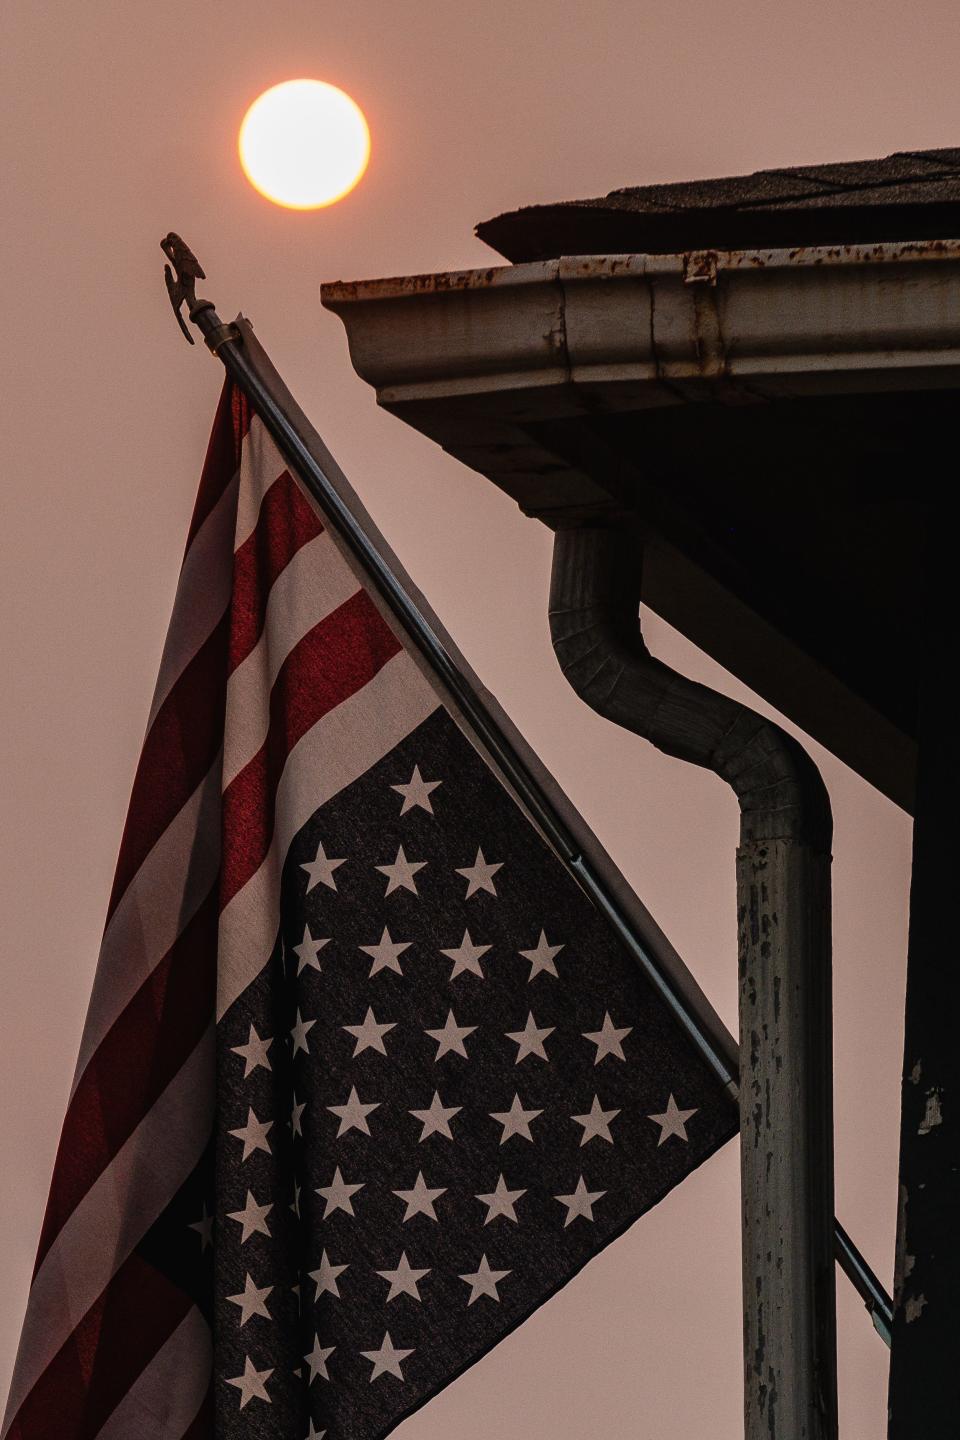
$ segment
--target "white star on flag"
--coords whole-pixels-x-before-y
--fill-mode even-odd
[[[316,1291],[314,1300],[319,1300],[322,1294],[328,1293],[337,1298],[341,1298],[337,1282],[339,1275],[349,1268],[348,1264],[336,1265],[332,1264],[328,1257],[325,1248],[322,1253],[320,1268],[309,1273],[309,1278],[315,1282]]]
[[[493,947],[489,945],[476,946],[472,941],[469,930],[465,929],[463,939],[459,947],[443,949],[439,952],[455,962],[449,979],[454,979],[461,973],[470,972],[484,979],[484,973],[479,963],[479,958]]]
[[[390,1287],[385,1304],[403,1295],[407,1295],[422,1304],[417,1283],[431,1272],[429,1267],[417,1269],[411,1267],[407,1259],[405,1251],[402,1251],[396,1269],[390,1270],[380,1270],[375,1272],[388,1281]]]
[[[384,968],[389,968],[402,975],[402,971],[398,957],[409,947],[412,942],[392,942],[389,931],[385,926],[380,940],[376,945],[362,946],[357,947],[363,952],[371,956],[373,960],[369,974],[370,978]]]
[[[473,1026],[458,1026],[455,1020],[454,1013],[451,1008],[443,1027],[436,1029],[428,1029],[423,1032],[438,1043],[438,1049],[434,1060],[439,1061],[446,1053],[457,1053],[465,1059],[469,1058],[464,1043],[466,1037],[474,1032],[479,1027]]]
[[[271,1233],[266,1222],[266,1217],[273,1207],[272,1202],[262,1206],[256,1202],[252,1193],[248,1188],[244,1209],[228,1213],[227,1217],[242,1225],[240,1242],[243,1246],[253,1233],[261,1233],[269,1238]]]
[[[272,1320],[270,1313],[265,1304],[266,1297],[272,1292],[273,1286],[269,1286],[262,1288],[256,1286],[250,1274],[246,1272],[244,1289],[241,1293],[225,1297],[232,1303],[236,1304],[240,1308],[241,1314],[239,1322],[240,1329],[254,1316],[259,1315]]]
[[[421,1122],[423,1127],[419,1140],[421,1142],[434,1134],[438,1134],[448,1139],[453,1140],[449,1122],[450,1118],[460,1112],[462,1106],[444,1107],[436,1090],[429,1109],[412,1109],[408,1112]]]
[[[515,1208],[516,1202],[526,1193],[526,1189],[511,1190],[507,1188],[504,1176],[500,1174],[494,1192],[476,1195],[476,1199],[488,1206],[488,1212],[483,1225],[489,1225],[494,1219],[502,1217],[518,1224]]]
[[[476,860],[472,866],[462,867],[455,867],[457,873],[465,877],[468,882],[468,886],[465,898],[468,899],[482,890],[496,896],[497,892],[493,883],[493,877],[502,866],[502,862],[491,864],[485,861],[482,850],[478,848]]]
[[[297,1102],[295,1091],[292,1095],[291,1124],[292,1135],[302,1137],[302,1130],[301,1121],[303,1113],[306,1107],[306,1102]]]
[[[533,1013],[529,1011],[524,1030],[516,1032],[506,1032],[508,1038],[518,1045],[518,1052],[515,1063],[518,1064],[526,1058],[531,1055],[544,1060],[548,1059],[544,1046],[545,1039],[554,1032],[554,1027],[537,1028]]]
[[[325,1108],[339,1118],[340,1122],[337,1139],[354,1128],[367,1135],[371,1134],[366,1117],[379,1106],[381,1102],[361,1103],[355,1087],[351,1087],[347,1101],[340,1105],[330,1105]]]
[[[394,784],[389,787],[404,797],[404,802],[400,812],[401,817],[414,807],[420,807],[432,815],[434,814],[429,796],[443,781],[424,781],[419,770],[419,766],[415,766],[410,782],[403,784]]]
[[[396,860],[391,864],[374,866],[378,871],[386,876],[388,881],[385,897],[399,889],[407,889],[415,895],[419,894],[414,878],[417,872],[426,866],[426,861],[417,862],[407,860],[402,844],[398,849]]]
[[[245,1355],[243,1376],[226,1379],[226,1383],[235,1386],[240,1392],[240,1410],[244,1408],[251,1399],[258,1398],[272,1404],[270,1396],[266,1392],[265,1383],[274,1372],[273,1366],[258,1372],[253,1365],[250,1357]]]
[[[684,1123],[697,1113],[696,1108],[680,1111],[671,1092],[668,1100],[666,1111],[660,1114],[649,1115],[647,1118],[661,1126],[661,1133],[658,1139],[658,1149],[672,1134],[686,1142],[688,1138]]]
[[[524,1109],[518,1095],[515,1094],[510,1110],[506,1112],[489,1112],[492,1118],[500,1123],[503,1127],[503,1133],[500,1143],[502,1145],[513,1136],[520,1136],[532,1142],[533,1138],[530,1132],[530,1124],[537,1117],[542,1114],[542,1110]]]
[[[600,1107],[599,1098],[595,1095],[592,1103],[590,1113],[571,1116],[572,1120],[584,1127],[584,1132],[580,1141],[581,1147],[594,1138],[600,1138],[612,1144],[613,1140],[609,1128],[610,1122],[621,1113],[619,1109],[604,1110]]]
[[[378,1376],[390,1373],[402,1381],[401,1362],[415,1351],[411,1349],[399,1349],[393,1346],[389,1332],[385,1332],[383,1343],[379,1349],[359,1352],[362,1356],[372,1362],[373,1368],[370,1378],[371,1384]]]
[[[592,1211],[593,1204],[597,1202],[607,1192],[603,1190],[596,1192],[589,1192],[586,1188],[582,1175],[578,1181],[575,1191],[571,1194],[556,1196],[557,1201],[565,1205],[568,1212],[564,1222],[564,1228],[568,1227],[576,1218],[581,1217],[592,1222],[594,1218]]]
[[[308,925],[305,924],[303,938],[301,943],[293,947],[294,952],[298,957],[298,977],[307,967],[314,968],[317,972],[321,972],[321,966],[317,957],[321,949],[330,943],[330,938],[314,939]]]
[[[458,1277],[471,1286],[471,1293],[467,1303],[470,1307],[480,1296],[486,1296],[498,1302],[500,1297],[496,1286],[512,1273],[509,1269],[500,1271],[491,1270],[485,1254],[482,1254],[477,1271],[471,1274],[463,1274]]]
[[[317,1187],[316,1193],[323,1197],[326,1203],[323,1220],[337,1210],[342,1210],[351,1216],[355,1214],[352,1204],[352,1196],[364,1187],[364,1183],[348,1184],[344,1180],[338,1165],[330,1185],[323,1187]]]
[[[292,1055],[294,1056],[302,1049],[304,1053],[309,1054],[309,1048],[306,1038],[307,1033],[311,1030],[317,1021],[313,1020],[303,1020],[299,1007],[296,1012],[296,1022],[290,1032],[293,1043]]]
[[[414,1185],[411,1190],[395,1190],[391,1192],[406,1203],[406,1211],[403,1218],[403,1224],[417,1215],[422,1214],[433,1221],[437,1220],[433,1203],[446,1192],[446,1187],[432,1189],[427,1187],[421,1170],[418,1175]]]
[[[308,1388],[318,1376],[326,1381],[330,1379],[327,1369],[327,1361],[337,1346],[321,1347],[319,1335],[315,1335],[315,1341],[312,1351],[304,1355],[304,1361],[310,1366],[310,1376],[307,1382]]]
[[[261,1150],[268,1154],[272,1153],[270,1144],[266,1137],[273,1123],[270,1119],[264,1122],[259,1121],[252,1108],[248,1106],[248,1115],[246,1125],[228,1132],[243,1142],[243,1151],[241,1163],[246,1161],[255,1150]]]
[[[322,842],[318,846],[314,861],[300,864],[300,868],[308,874],[307,894],[320,883],[337,892],[337,885],[332,873],[345,862],[345,858],[331,859],[327,857]]]
[[[249,1036],[247,1044],[231,1047],[231,1052],[237,1054],[245,1060],[245,1066],[243,1078],[247,1079],[254,1069],[259,1066],[269,1071],[273,1068],[266,1054],[272,1042],[272,1038],[261,1039],[252,1022],[249,1027]]]
[[[608,1054],[620,1060],[625,1060],[621,1041],[631,1033],[632,1027],[615,1028],[608,1012],[605,1012],[602,1028],[596,1032],[582,1032],[585,1038],[597,1046],[597,1053],[593,1064],[599,1064]]]
[[[206,1201],[202,1206],[200,1221],[189,1223],[189,1228],[195,1231],[199,1234],[201,1242],[201,1255],[213,1242],[213,1231],[214,1217],[207,1210]]]
[[[545,933],[542,929],[536,948],[517,952],[524,958],[530,961],[531,967],[528,981],[532,981],[539,973],[546,973],[558,978],[558,972],[554,961],[557,954],[564,948],[564,944],[550,945],[547,941]]]
[[[395,1027],[396,1022],[377,1023],[372,1007],[368,1006],[363,1022],[357,1025],[345,1025],[340,1027],[354,1036],[356,1041],[353,1055],[354,1059],[364,1050],[370,1048],[378,1051],[382,1054],[387,1054],[383,1036]]]

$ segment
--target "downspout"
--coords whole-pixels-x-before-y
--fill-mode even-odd
[[[687,679],[649,655],[639,622],[641,546],[635,533],[587,527],[557,532],[549,606],[552,640],[562,671],[578,695],[597,712],[674,756],[714,771],[731,785],[740,804],[741,824],[737,861],[740,1044],[745,1440],[837,1440],[833,1145],[830,870],[832,822],[829,799],[816,767],[799,744],[773,723],[733,700]]]

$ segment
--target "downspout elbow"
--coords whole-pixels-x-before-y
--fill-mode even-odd
[[[741,809],[741,837],[744,842],[791,838],[830,852],[832,826],[829,798],[818,771],[802,747],[776,724],[730,698],[688,679],[651,656],[644,642],[639,617],[642,563],[636,534],[597,528],[558,531],[555,540],[549,610],[552,643],[563,673],[582,700],[605,718],[644,737],[664,752],[715,772],[734,789]]]

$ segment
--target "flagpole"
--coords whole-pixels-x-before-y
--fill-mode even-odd
[[[640,937],[626,912],[513,745],[457,663],[430,622],[375,546],[292,420],[281,408],[247,351],[239,324],[222,322],[212,302],[196,296],[196,280],[206,278],[198,261],[179,236],[171,232],[160,244],[169,262],[165,267],[166,286],[179,325],[190,344],[194,342],[180,312],[183,305],[208,347],[249,399],[271,435],[380,596],[427,661],[554,850],[604,916],[701,1057],[735,1102],[740,1100],[735,1040],[725,1033],[726,1055],[670,974]],[[879,1333],[889,1346],[893,1312],[892,1301],[843,1228],[835,1221],[835,1257],[864,1303]]]

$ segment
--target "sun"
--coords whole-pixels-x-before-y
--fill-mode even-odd
[[[315,79],[296,79],[277,84],[261,94],[248,108],[239,131],[238,148],[242,168],[253,187],[272,202],[292,209],[309,210],[327,206],[346,196],[356,185],[366,170],[370,154],[370,133],[362,110],[350,96],[336,86]]]

